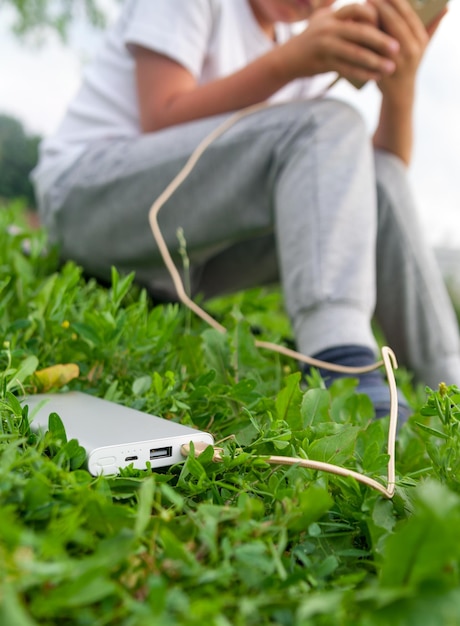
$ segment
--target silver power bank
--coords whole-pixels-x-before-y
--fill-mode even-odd
[[[148,461],[153,469],[168,466],[183,461],[184,457],[181,453],[181,447],[185,444],[201,442],[211,445],[215,442],[210,434],[134,409],[80,392],[67,392],[65,393],[39,394],[26,397],[23,403],[29,406],[29,417],[32,429],[47,429],[49,415],[53,412],[58,414],[65,427],[68,440],[77,439],[87,452],[87,469],[92,475],[107,474],[118,474],[120,469],[132,464],[134,468],[144,470]]]

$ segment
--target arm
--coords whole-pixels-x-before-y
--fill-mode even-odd
[[[136,78],[142,129],[147,132],[183,122],[240,109],[264,101],[289,82],[297,78],[334,70],[344,76],[357,80],[374,80],[394,70],[395,65],[392,59],[398,47],[394,39],[377,28],[377,13],[371,5],[349,5],[335,12],[328,9],[321,9],[315,12],[306,30],[285,44],[274,48],[236,73],[203,85],[198,85],[194,77],[181,65],[167,57],[142,47],[134,47],[136,66]]]
[[[423,55],[430,40],[446,12],[445,10],[432,22],[428,28],[424,27],[421,21],[405,0],[371,0],[379,12],[382,28],[400,42],[400,50],[396,60],[396,71],[390,76],[385,76],[377,82],[382,94],[382,100],[379,121],[373,140],[376,148],[383,149],[396,155],[406,164],[410,163],[413,141],[413,114],[416,85],[416,74]]]

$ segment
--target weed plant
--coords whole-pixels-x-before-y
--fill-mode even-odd
[[[192,318],[177,304],[157,305],[128,277],[113,271],[110,288],[83,277],[81,269],[72,263],[59,267],[56,251],[47,249],[44,233],[27,231],[17,206],[0,210],[0,625],[5,626],[98,626],[113,625],[132,626],[358,626],[457,626],[460,622],[459,566],[460,562],[460,393],[447,386],[421,393],[411,389],[407,375],[399,378],[414,403],[414,416],[400,430],[397,447],[397,491],[392,501],[353,480],[294,467],[272,467],[265,460],[271,454],[304,457],[343,465],[384,481],[388,457],[386,453],[387,420],[374,421],[369,399],[354,392],[354,381],[342,381],[326,391],[318,377],[303,381],[295,363],[254,348],[253,331],[269,340],[285,341],[290,333],[278,291],[257,290],[213,301],[206,306],[230,329],[225,337]],[[223,462],[213,462],[211,449],[161,473],[124,469],[119,477],[92,477],[84,468],[85,453],[76,440],[68,440],[58,415],[51,416],[48,432],[37,435],[31,431],[26,409],[20,402],[23,395],[56,388],[80,390],[212,432],[224,449]],[[80,374],[71,380],[60,375],[70,363]],[[25,230],[12,232],[13,223]]]

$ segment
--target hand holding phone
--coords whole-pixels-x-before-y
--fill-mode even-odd
[[[421,20],[425,27],[429,26],[443,10],[446,6],[449,0],[407,0]],[[364,86],[365,83],[354,81],[349,81],[355,88],[359,89]],[[330,86],[331,87],[340,79],[340,75]]]

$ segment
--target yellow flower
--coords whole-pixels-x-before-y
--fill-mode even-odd
[[[448,392],[448,388],[446,384],[447,383],[441,382],[439,385],[438,390],[441,397],[444,397]]]

